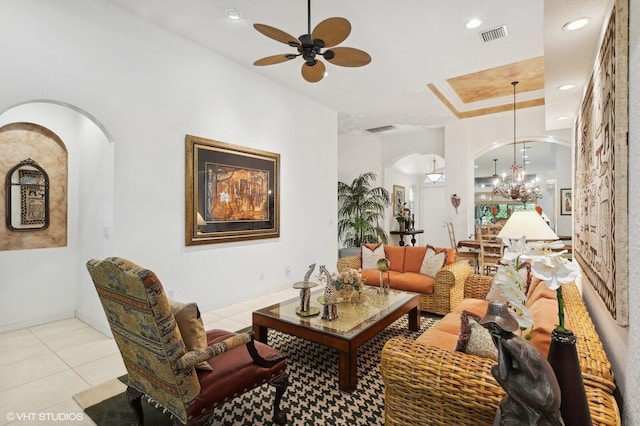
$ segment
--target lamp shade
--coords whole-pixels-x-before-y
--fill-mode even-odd
[[[556,240],[559,238],[555,233],[536,211],[517,211],[512,214],[498,234],[498,238],[518,239],[525,235],[526,240]]]
[[[443,178],[443,173],[433,172],[432,172],[425,175],[424,183],[435,183],[439,181]]]

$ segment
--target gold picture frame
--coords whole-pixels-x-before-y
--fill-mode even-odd
[[[398,185],[393,185],[393,214],[394,218],[402,209],[405,202],[405,187]]]
[[[560,188],[560,215],[571,215],[573,210],[572,192],[571,188]]]
[[[186,135],[186,201],[185,242],[187,246],[271,238],[280,237],[279,181],[280,159],[279,154],[231,144],[190,135]]]

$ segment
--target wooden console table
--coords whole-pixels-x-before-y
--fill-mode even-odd
[[[399,235],[400,239],[399,243],[400,247],[405,245],[403,238],[407,235],[411,236],[410,240],[412,244],[412,246],[415,246],[416,240],[415,235],[424,233],[424,230],[411,230],[407,231],[390,231],[390,234],[395,235]]]

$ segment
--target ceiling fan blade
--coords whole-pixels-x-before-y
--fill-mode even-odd
[[[281,63],[293,59],[300,55],[286,54],[280,54],[278,55],[268,56],[255,61],[252,65],[258,66],[271,65]]]
[[[266,36],[282,43],[287,44],[291,46],[299,46],[300,44],[299,40],[291,35],[283,31],[273,27],[263,24],[257,23],[253,25],[255,29],[261,33]]]
[[[326,19],[318,24],[314,29],[312,33],[312,40],[322,40],[324,44],[322,47],[329,47],[336,46],[347,38],[351,30],[351,24],[347,19],[339,17],[335,17]]]
[[[303,63],[301,72],[303,77],[306,81],[314,83],[320,81],[324,76],[326,69],[326,67],[322,61],[316,60],[316,63],[314,65],[310,65],[306,62]]]
[[[366,65],[371,62],[371,57],[365,52],[358,49],[347,47],[335,47],[330,50],[335,55],[331,58],[326,58],[329,62],[335,65],[349,67],[358,67]]]

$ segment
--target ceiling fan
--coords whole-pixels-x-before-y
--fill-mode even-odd
[[[304,60],[301,72],[304,79],[309,82],[319,82],[324,76],[326,68],[324,63],[315,56],[319,55],[334,65],[349,67],[358,67],[366,65],[371,61],[370,55],[361,50],[348,47],[335,47],[347,38],[351,30],[351,25],[347,19],[339,17],[328,18],[321,22],[311,31],[311,17],[310,6],[311,0],[308,0],[308,20],[307,33],[302,35],[297,39],[286,32],[270,26],[256,23],[253,28],[268,37],[297,49],[298,54],[282,54],[270,56],[255,61],[253,65],[258,66],[270,65],[285,62],[301,55]]]

